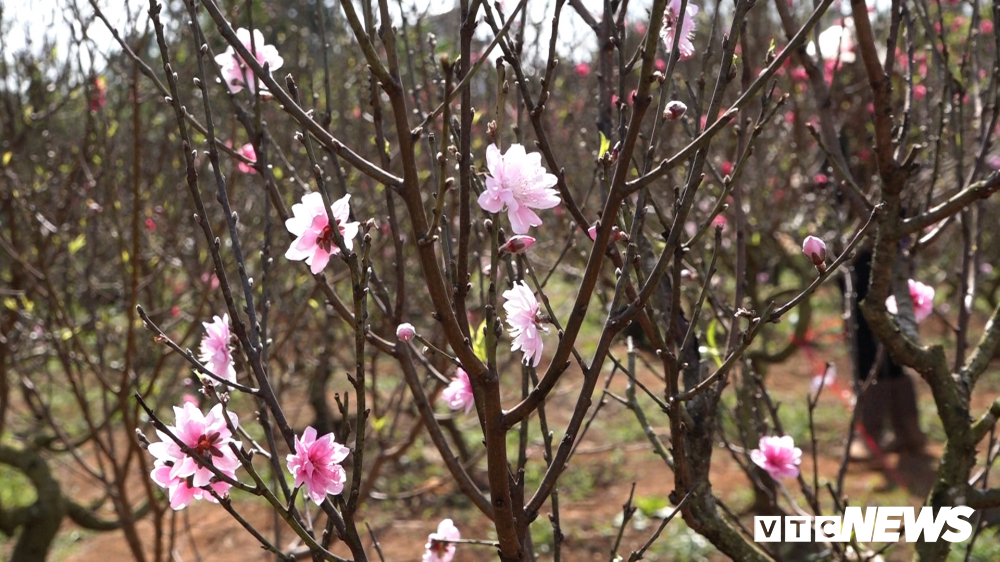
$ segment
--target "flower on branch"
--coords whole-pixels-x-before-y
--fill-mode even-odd
[[[689,2],[686,7],[680,31],[681,35],[678,44],[680,60],[687,60],[694,56],[695,50],[693,39],[696,28],[696,23],[695,19],[699,11],[699,7]],[[669,51],[673,48],[675,34],[680,17],[681,0],[672,0],[663,13],[663,23],[660,33],[660,37]]]
[[[248,164],[238,160],[238,167],[239,171],[245,174],[256,174],[256,170],[252,166],[252,163],[255,163],[257,158],[255,149],[252,143],[245,143],[238,151],[239,154],[249,160],[251,164]]]
[[[452,519],[445,519],[440,522],[435,533],[431,533],[425,546],[425,552],[421,562],[451,562],[455,556],[456,544],[445,541],[461,540],[461,533],[454,525]]]
[[[935,294],[935,289],[921,282],[910,279],[908,283],[910,296],[913,304],[915,320],[919,323],[928,317],[933,311],[933,302]],[[898,309],[895,295],[890,295],[886,300],[885,304],[887,311],[894,315],[898,313]]]
[[[199,359],[207,369],[220,378],[236,383],[236,373],[230,344],[231,336],[228,313],[222,317],[214,316],[213,322],[202,322],[206,332],[200,343],[200,355]],[[213,386],[220,384],[215,380],[209,379]]]
[[[772,436],[762,436],[759,441],[759,448],[751,451],[750,455],[751,459],[755,464],[769,473],[776,481],[783,478],[796,477],[799,473],[802,451],[794,445],[793,437],[785,435],[780,437]]]
[[[287,219],[285,224],[288,231],[297,237],[285,253],[286,259],[297,261],[305,260],[313,274],[318,274],[325,268],[331,255],[340,255],[341,251],[336,243],[333,229],[330,225],[321,194],[316,191],[304,195],[301,202],[292,206],[293,217]],[[359,228],[359,222],[348,222],[350,213],[349,201],[350,193],[331,204],[331,214],[337,224],[338,231],[343,238],[345,248],[350,251],[353,246],[352,241],[357,235]]]
[[[541,162],[541,154],[536,152],[527,154],[521,144],[512,144],[502,156],[494,143],[487,148],[487,166],[490,174],[486,177],[486,189],[477,200],[480,207],[489,213],[499,213],[506,207],[514,234],[526,234],[531,227],[541,225],[543,220],[531,209],[547,209],[555,207],[561,202],[556,190],[551,188],[557,184],[557,176],[547,173]]]
[[[513,339],[511,351],[523,350],[523,361],[525,365],[538,366],[542,357],[543,343],[541,336],[542,323],[539,311],[539,303],[526,283],[522,280],[514,284],[513,288],[504,292],[502,296],[506,301],[503,305],[509,327],[509,334]]]
[[[336,442],[333,433],[329,433],[317,439],[317,431],[309,425],[304,431],[301,437],[295,436],[295,453],[287,455],[287,468],[294,477],[294,485],[298,487],[304,485],[306,494],[317,506],[323,502],[327,494],[337,495],[342,492],[346,479],[346,474],[341,464],[351,452],[348,448]]]
[[[445,401],[448,406],[451,410],[455,410],[464,409],[466,415],[470,412],[474,404],[473,394],[471,384],[467,372],[459,366],[456,373],[456,377],[452,379],[450,383],[441,393],[441,399]]]
[[[149,444],[148,451],[155,457],[154,467],[150,475],[152,480],[161,487],[167,488],[171,508],[178,510],[182,509],[195,499],[204,499],[215,502],[215,498],[205,488],[210,488],[221,496],[228,492],[230,484],[216,480],[212,471],[198,462],[210,464],[220,472],[233,479],[240,464],[229,444],[242,445],[234,440],[223,416],[223,406],[219,404],[212,408],[206,417],[194,403],[185,402],[183,407],[174,407],[175,426],[167,426],[167,431],[190,448],[198,460],[184,452],[178,444],[166,433],[155,430],[162,441]],[[235,413],[227,413],[233,426],[238,426],[238,419]]]
[[[236,52],[234,48],[230,45],[225,52],[215,57],[227,86],[232,93],[238,93],[245,87],[252,95],[255,91],[255,82],[253,71],[248,68],[244,61]],[[253,32],[253,46],[250,33],[246,28],[238,28],[237,37],[249,52],[253,53],[261,66],[267,65],[268,69],[272,71],[280,68],[283,64],[283,59],[273,45],[267,45],[261,32],[255,28]],[[268,91],[262,83],[260,87],[261,91]]]

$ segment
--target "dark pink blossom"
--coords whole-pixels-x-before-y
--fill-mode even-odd
[[[793,437],[785,435],[780,437],[772,436],[761,437],[759,441],[759,448],[751,451],[750,456],[752,461],[758,466],[766,471],[776,480],[792,477],[796,477],[799,473],[802,451],[794,445]]]

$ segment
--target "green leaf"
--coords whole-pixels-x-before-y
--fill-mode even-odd
[[[603,157],[605,153],[609,150],[610,146],[610,140],[605,136],[603,132],[599,131],[600,139],[599,159]]]
[[[485,336],[486,326],[485,318],[476,329],[473,335],[473,349],[476,356],[485,363],[487,359],[486,340]]]
[[[70,255],[74,255],[84,246],[86,241],[85,236],[82,232],[68,244],[68,250]]]
[[[709,355],[711,355],[718,367],[723,363],[719,349],[716,342],[716,331],[718,320],[713,318],[706,331],[706,350]]]

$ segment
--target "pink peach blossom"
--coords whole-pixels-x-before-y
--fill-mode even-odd
[[[214,481],[215,475],[204,464],[211,465],[224,475],[235,478],[235,471],[241,465],[229,445],[241,446],[240,442],[234,441],[225,420],[222,405],[217,403],[206,417],[195,404],[185,401],[182,407],[174,407],[175,426],[167,426],[167,431],[190,448],[197,458],[188,456],[168,434],[156,429],[161,441],[149,444],[148,451],[155,458],[154,467],[150,475],[153,481],[163,488],[167,488],[171,507],[176,510],[182,509],[195,499],[216,500],[204,487],[209,487],[221,496],[230,489],[229,483]],[[234,427],[238,426],[238,418],[234,413],[227,414]]]
[[[681,35],[678,44],[680,60],[687,60],[694,56],[695,50],[693,39],[696,28],[695,18],[699,12],[699,7],[690,2],[686,6],[680,31]],[[660,37],[668,50],[672,50],[678,22],[681,18],[680,14],[681,0],[671,0],[663,14],[663,23],[660,33]]]
[[[215,316],[213,322],[202,322],[206,332],[200,343],[200,355],[199,359],[209,371],[221,378],[231,382],[236,382],[236,374],[230,341],[231,337],[228,312],[221,317]],[[215,385],[220,384],[212,378],[211,384]]]
[[[910,279],[908,283],[910,295],[913,303],[915,319],[918,323],[927,318],[933,311],[933,302],[935,294],[934,288],[918,281]],[[898,313],[897,304],[895,295],[890,295],[886,300],[885,305],[888,311],[894,315]]]
[[[801,462],[802,451],[794,445],[793,437],[785,435],[780,437],[770,436],[761,437],[759,441],[759,448],[751,451],[750,456],[752,461],[761,468],[768,472],[775,480],[791,477],[796,477],[799,473],[798,466]]]
[[[225,52],[215,57],[227,86],[232,93],[237,93],[246,88],[252,95],[255,91],[255,81],[253,71],[249,69],[242,58],[236,52],[234,48],[230,45]],[[283,66],[283,59],[273,45],[267,45],[261,32],[255,28],[253,32],[253,46],[251,42],[251,36],[249,30],[240,27],[237,31],[237,37],[247,50],[253,53],[261,66],[266,65],[271,72]],[[261,82],[260,89],[266,91],[266,87]]]
[[[292,206],[293,217],[287,219],[285,224],[288,231],[297,237],[291,244],[285,255],[286,259],[297,261],[305,260],[313,274],[318,274],[327,266],[331,255],[340,255],[341,251],[334,239],[333,229],[330,225],[321,194],[316,191],[304,195],[300,203]],[[349,203],[350,193],[331,204],[331,215],[337,223],[338,229],[343,238],[346,249],[351,250],[353,246],[352,240],[356,237],[359,229],[359,222],[348,222],[350,213]]]
[[[523,361],[525,365],[531,365],[537,367],[541,359],[543,347],[543,342],[541,336],[541,323],[539,315],[539,303],[526,283],[522,280],[514,285],[512,289],[505,291],[502,295],[506,301],[503,306],[507,316],[506,320],[509,326],[509,333],[513,339],[511,348],[512,352],[519,349],[524,352]]]
[[[512,229],[515,234],[526,234],[531,227],[541,225],[543,220],[531,209],[547,209],[557,206],[560,202],[557,191],[551,188],[557,184],[557,176],[547,173],[541,162],[541,155],[536,152],[527,154],[521,144],[512,144],[502,156],[495,143],[487,148],[487,166],[490,174],[486,177],[486,189],[478,199],[479,206],[489,213],[499,213],[506,207]]]
[[[425,546],[425,552],[422,558],[422,562],[451,562],[455,555],[456,547],[455,543],[441,541],[461,540],[461,533],[454,525],[452,519],[446,519],[440,522],[435,533],[431,533]]]
[[[306,494],[317,505],[321,505],[327,495],[337,495],[342,492],[346,479],[346,474],[341,464],[351,452],[348,448],[336,442],[333,433],[329,433],[317,439],[317,431],[311,426],[305,429],[301,437],[295,436],[295,453],[286,455],[288,471],[295,477],[294,485],[298,487],[304,485]]]
[[[459,367],[456,372],[456,377],[452,379],[450,383],[441,393],[441,397],[447,404],[451,410],[458,410],[464,408],[466,414],[468,414],[474,405],[474,399],[471,384],[468,375],[465,370]]]
[[[246,143],[237,151],[240,155],[248,159],[252,163],[256,162],[256,153],[252,143]],[[256,170],[251,165],[238,160],[238,167],[239,171],[245,174],[256,174]]]

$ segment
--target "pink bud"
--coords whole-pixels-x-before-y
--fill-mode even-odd
[[[524,235],[516,235],[509,238],[504,245],[500,247],[499,252],[500,256],[503,256],[507,254],[523,254],[535,243],[536,239],[530,236]]]
[[[597,233],[597,225],[593,225],[595,226],[591,226],[588,230],[588,235],[592,241],[596,241]]]
[[[821,273],[825,270],[825,265],[827,254],[826,245],[824,241],[811,235],[806,237],[803,243],[803,251]]]
[[[674,100],[667,103],[663,115],[663,119],[671,121],[675,121],[681,118],[685,113],[688,107],[684,103],[678,100]]]
[[[415,335],[415,329],[413,325],[409,323],[402,323],[397,327],[396,331],[396,335],[399,341],[408,342],[412,340]]]

